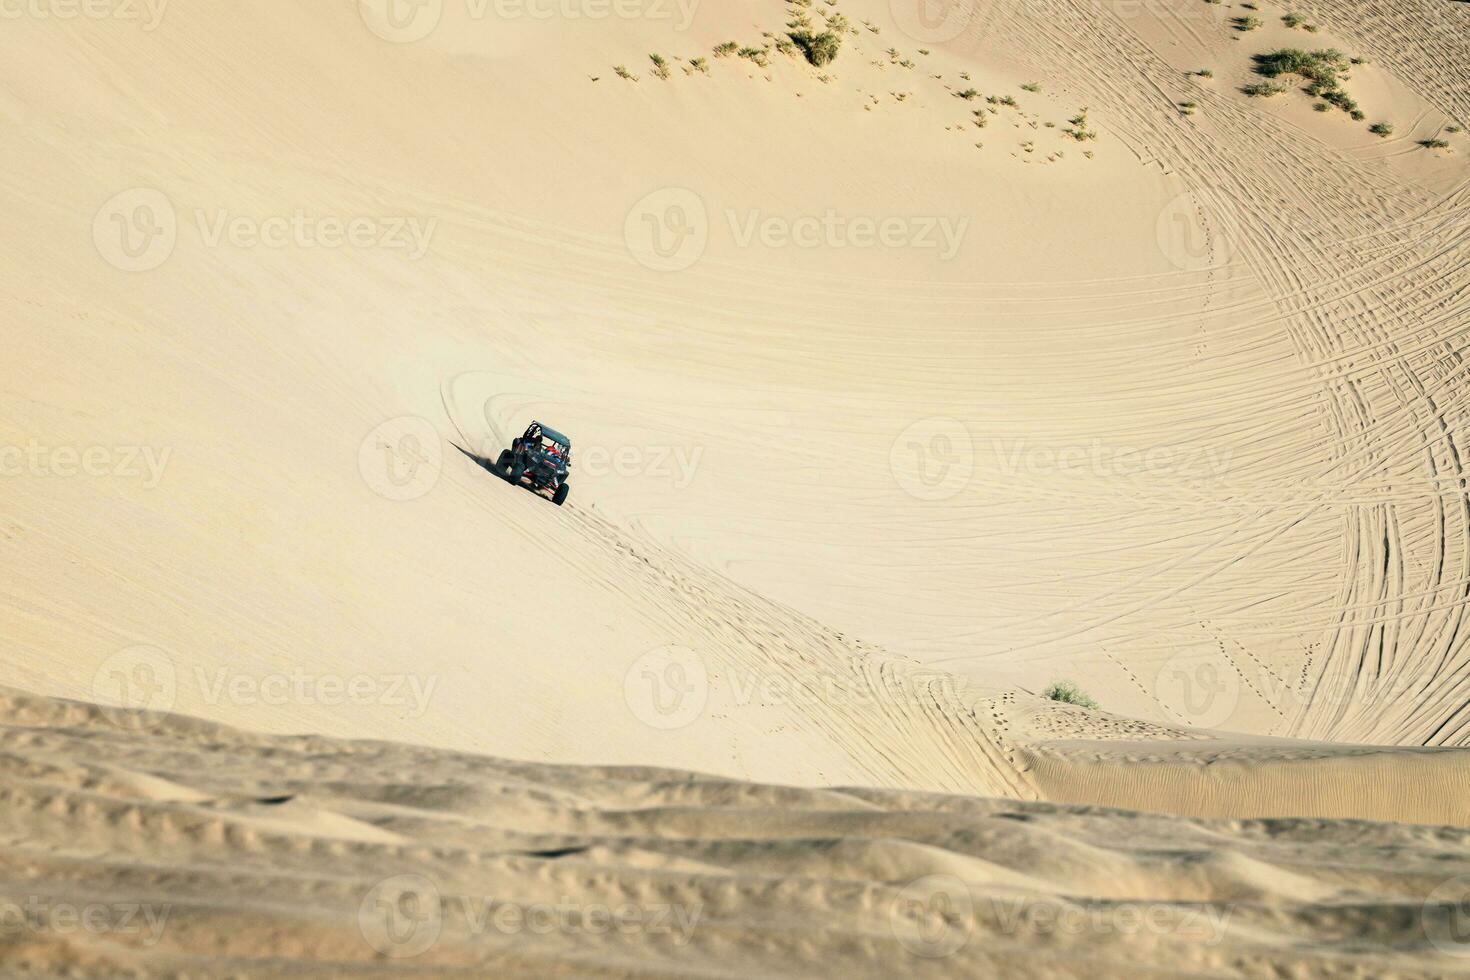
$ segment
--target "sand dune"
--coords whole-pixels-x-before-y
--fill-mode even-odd
[[[1456,913],[1470,813],[1470,558],[1465,329],[1470,320],[1470,5],[1440,0],[1149,3],[559,2],[68,4],[38,0],[0,12],[5,348],[0,363],[0,611],[8,693],[1,711],[7,894],[171,907],[161,939],[25,927],[0,937],[5,970],[85,975],[367,972],[574,974],[1449,975],[1466,967]],[[486,931],[482,894],[530,905],[565,896],[585,905],[623,900],[704,917],[683,934]],[[573,435],[572,496],[561,509],[510,486],[483,467],[533,417]],[[1258,58],[1283,47],[1341,51],[1329,96],[1293,75],[1268,95]],[[412,908],[437,889],[436,942],[409,957],[365,908]],[[814,66],[790,38],[806,29],[839,37],[836,59]],[[1075,682],[1097,709],[1043,698],[1056,680]]]
[[[795,789],[647,767],[557,767],[385,743],[257,735],[177,716],[145,715],[9,693],[4,695],[3,951],[11,975],[276,975],[715,976],[784,975],[1087,976],[1272,975],[1436,977],[1470,974],[1452,919],[1470,881],[1470,832],[1460,829],[1298,819],[1186,820],[1129,811],[867,789]]]

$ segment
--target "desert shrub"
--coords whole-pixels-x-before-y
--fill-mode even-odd
[[[735,42],[731,41],[720,44],[714,47],[713,54],[717,57],[727,57],[736,53],[739,49],[739,45]]]
[[[1205,68],[1207,69],[1199,69],[1193,73],[1198,77],[1208,79],[1213,78],[1213,70]]]
[[[1068,681],[1054,681],[1043,692],[1043,697],[1055,701],[1071,704],[1090,709],[1098,709],[1099,705],[1096,701],[1081,690],[1075,683]]]
[[[1449,143],[1443,139],[1433,138],[1419,141],[1419,145],[1427,149],[1445,149],[1449,147]]]
[[[654,75],[663,80],[668,80],[671,74],[669,66],[665,58],[656,53],[651,53],[649,57],[654,66],[653,71]]]
[[[1355,121],[1362,121],[1366,118],[1365,113],[1358,109],[1354,109],[1350,111],[1350,117]]]
[[[1343,91],[1338,89],[1322,92],[1321,96],[1323,100],[1351,114],[1359,111],[1357,103]]]
[[[1063,132],[1080,142],[1096,139],[1096,133],[1088,128],[1087,108],[1083,107],[1076,116],[1072,117],[1069,121],[1071,128],[1063,130]]]
[[[957,97],[967,100],[972,100],[979,96],[980,92],[972,87],[971,88],[967,88],[956,93]]]
[[[767,50],[764,48],[759,48],[747,46],[742,48],[737,52],[738,56],[749,60],[762,67],[768,66]]]
[[[1369,128],[1369,132],[1380,137],[1388,137],[1394,132],[1394,128],[1392,124],[1387,122],[1378,122],[1373,124]]]
[[[1329,111],[1331,107],[1326,102],[1316,102],[1313,106],[1314,111],[1321,113]]]
[[[1293,12],[1284,15],[1281,19],[1285,26],[1289,28],[1295,29],[1305,22],[1305,18]]]
[[[1445,132],[1452,134],[1456,134],[1461,131],[1461,127],[1458,125],[1449,125],[1445,127]]]
[[[1022,90],[1033,93],[1038,93],[1041,89],[1040,83],[1032,83],[1025,83],[1020,86]]]
[[[634,75],[624,65],[618,65],[614,67],[615,74],[624,79],[634,81],[638,81],[638,76]]]
[[[1287,89],[1283,85],[1273,82],[1257,82],[1244,86],[1242,90],[1246,95],[1256,97],[1270,97],[1284,93]]]
[[[1293,48],[1285,48],[1266,54],[1256,55],[1254,59],[1257,73],[1273,78],[1286,74],[1294,74],[1324,86],[1329,89],[1337,86],[1340,72],[1345,71],[1349,63],[1345,55],[1336,49],[1322,49],[1310,52]]]
[[[840,47],[840,38],[838,34],[830,30],[817,33],[804,29],[791,32],[789,37],[803,52],[810,63],[815,66],[823,66],[834,60]]]
[[[1260,28],[1262,22],[1255,14],[1250,14],[1245,16],[1233,19],[1233,23],[1237,30],[1243,32],[1249,32]]]

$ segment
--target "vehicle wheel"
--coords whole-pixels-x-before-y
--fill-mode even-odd
[[[563,482],[556,489],[553,496],[553,501],[557,506],[561,506],[565,501],[569,492],[569,484]]]
[[[518,463],[512,462],[508,471],[507,478],[514,484],[519,485],[524,474],[524,467]]]
[[[497,461],[497,471],[503,476],[508,474],[512,463],[513,456],[510,450],[503,450],[500,454]]]

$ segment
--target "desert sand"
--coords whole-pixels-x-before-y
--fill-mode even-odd
[[[0,634],[5,640],[3,958],[14,971],[228,976],[379,972],[515,974],[1448,975],[1470,969],[1470,497],[1465,462],[1470,261],[1470,5],[1452,0],[1088,3],[441,0],[296,5],[33,0],[1,10],[5,321],[0,414]],[[681,932],[490,929],[465,896],[697,913]],[[563,508],[500,481],[485,466],[534,417],[573,437],[571,495]],[[158,933],[62,929],[44,902],[173,909]],[[1267,80],[1255,59],[1286,47],[1342,52],[1330,101],[1297,74]],[[436,937],[422,949],[377,933],[429,912]],[[789,38],[806,30],[839,38],[837,57],[818,67]],[[1044,697],[1055,681],[1075,683],[1095,709]]]

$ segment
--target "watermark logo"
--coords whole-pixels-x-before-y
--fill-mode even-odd
[[[417,499],[428,493],[437,482],[443,466],[443,446],[437,430],[429,420],[416,416],[400,416],[380,424],[360,443],[358,461],[360,474],[369,488],[390,501],[407,501]]]
[[[172,253],[177,241],[178,225],[176,212],[169,198],[160,191],[150,188],[132,188],[116,194],[101,206],[93,217],[92,234],[95,247],[105,261],[124,272],[146,272],[161,266]]]
[[[443,0],[359,0],[358,5],[359,14],[367,29],[383,40],[397,44],[406,44],[422,40],[430,35],[437,27],[443,15]]]
[[[624,227],[625,244],[636,261],[650,269],[663,272],[683,271],[693,266],[703,255],[709,241],[709,219],[703,200],[693,191],[686,188],[665,188],[651,193],[639,200],[627,214]]]
[[[693,650],[678,646],[664,646],[648,652],[635,660],[625,673],[624,688],[625,701],[635,717],[652,728],[666,730],[683,728],[697,719],[703,711],[709,694],[709,677],[703,658]]]
[[[462,924],[470,936],[501,935],[641,935],[669,941],[677,948],[688,944],[703,913],[703,904],[621,902],[617,904],[581,901],[565,896],[554,902],[530,902],[487,895],[447,894],[422,874],[401,874],[379,881],[368,891],[358,909],[359,930],[369,945],[385,957],[406,959],[422,955],[440,940],[446,917]]]
[[[1233,716],[1241,695],[1240,676],[1231,661],[1215,644],[1202,644],[1175,652],[1162,666],[1155,679],[1155,697],[1164,711],[1173,721],[1190,727],[1219,728]]]
[[[953,40],[965,32],[975,19],[976,7],[974,0],[889,0],[890,12],[900,31],[916,41],[933,44],[938,44]]]
[[[1242,245],[1242,228],[1237,208],[1229,197],[1218,189],[1204,188],[1184,192],[1171,199],[1160,212],[1156,221],[1156,240],[1161,251],[1169,261],[1181,270],[1194,270],[1223,267],[1231,263]]]
[[[312,215],[300,208],[286,213],[261,216],[241,214],[226,208],[210,210],[195,208],[192,215],[194,231],[204,247],[327,249],[375,249],[400,252],[411,262],[426,255],[437,227],[437,219],[409,215],[337,214]],[[94,215],[92,232],[95,249],[110,265],[127,272],[147,272],[162,266],[176,250],[180,231],[180,215],[166,194],[153,188],[133,188],[112,196]]]
[[[1215,946],[1224,940],[1234,905],[1114,902],[1080,903],[1058,898],[1037,899],[1026,897],[1006,898],[991,896],[984,901],[1000,932],[1006,935],[1133,936],[1141,935],[1187,939],[1198,946]]]
[[[1426,936],[1435,948],[1449,955],[1470,958],[1470,875],[1462,875],[1445,882],[1434,889],[1427,897],[1421,911],[1421,918]]]
[[[349,675],[327,672],[310,672],[299,669],[253,673],[221,667],[207,674],[203,667],[195,667],[194,679],[205,702],[211,705],[226,703],[241,706],[319,705],[328,707],[347,706],[379,706],[403,710],[407,718],[418,719],[426,713],[439,680],[437,675],[359,672]]]
[[[473,23],[489,19],[505,22],[521,20],[546,21],[557,19],[570,21],[641,20],[672,23],[672,30],[683,32],[691,26],[700,0],[464,0],[463,16]],[[359,13],[368,30],[381,39],[396,44],[408,44],[423,40],[436,31],[442,23],[445,10],[444,0],[359,0]]]
[[[443,927],[442,900],[437,886],[426,877],[416,874],[403,874],[384,879],[376,883],[363,898],[358,910],[358,925],[362,936],[375,951],[390,958],[411,958],[422,954],[437,942]]]
[[[900,433],[890,448],[890,469],[899,487],[916,499],[931,502],[952,498],[964,490],[973,476],[975,464],[974,445],[967,427],[961,420],[945,417],[930,417],[915,422]]]
[[[122,902],[91,902],[79,903],[56,900],[37,895],[28,895],[22,901],[0,898],[0,939],[29,935],[73,936],[80,934],[95,936],[123,936],[135,938],[138,945],[152,948],[161,940],[173,907],[169,904]]]
[[[164,712],[173,709],[177,698],[177,672],[172,659],[162,651],[151,646],[137,645],[116,652],[104,660],[94,672],[92,683],[93,700],[98,704],[105,717],[118,727],[137,730],[148,723],[138,712],[147,711]]]
[[[15,20],[26,19],[68,21],[82,19],[100,21],[141,22],[144,33],[156,30],[163,18],[169,0],[0,0],[0,20]]]
[[[227,209],[215,209],[212,213],[197,208],[194,214],[196,228],[204,245],[213,249],[225,244],[244,249],[262,248],[340,249],[345,247],[403,252],[409,261],[417,261],[427,254],[438,220],[402,215],[388,216],[366,215],[309,215],[301,208],[285,214],[262,217],[234,213]]]
[[[389,672],[374,673],[362,671],[349,674],[306,670],[299,667],[249,671],[226,666],[209,669],[196,664],[191,671],[181,671],[174,658],[156,647],[138,645],[116,652],[101,663],[93,674],[92,694],[107,718],[119,727],[137,729],[148,724],[139,711],[171,711],[186,693],[211,706],[226,704],[243,707],[292,705],[381,707],[394,709],[406,717],[421,718],[426,713],[439,682],[438,675]]]
[[[833,208],[811,213],[776,214],[757,209],[724,209],[721,213],[725,233],[736,248],[855,250],[911,250],[932,252],[942,261],[951,260],[959,253],[969,226],[969,217],[950,215],[875,215],[843,213]],[[629,251],[638,262],[656,271],[683,271],[698,262],[706,251],[713,229],[708,208],[699,196],[686,188],[666,188],[649,194],[636,203],[625,218],[624,237]]]
[[[905,886],[895,898],[889,910],[889,922],[894,935],[901,945],[912,954],[926,958],[942,958],[955,954],[967,944],[975,928],[973,899],[966,884],[956,876],[945,874],[933,874],[916,879]]]
[[[727,208],[724,214],[733,242],[740,248],[748,248],[757,243],[769,249],[793,247],[801,249],[911,250],[934,251],[942,261],[951,260],[958,254],[969,225],[969,217],[926,215],[898,216],[848,215],[829,208],[819,214],[785,215],[767,214],[756,208],[743,213]]]
[[[993,439],[992,450],[1001,472],[1008,477],[1081,473],[1096,477],[1123,478],[1171,476],[1199,479],[1217,479],[1228,470],[1233,456],[1229,451],[1201,445],[1116,446],[1097,439],[1084,443],[1057,446],[1032,445],[1025,439]]]
[[[668,481],[673,490],[683,490],[692,484],[703,455],[703,447],[623,445],[615,448],[599,445],[593,445],[577,449],[573,464],[576,473],[594,478],[612,476],[623,478],[643,477]]]
[[[171,448],[134,445],[93,445],[82,447],[71,445],[47,445],[33,439],[22,445],[14,444],[0,445],[0,478],[70,479],[82,477],[97,479],[140,480],[143,489],[154,490],[161,482],[171,454]]]

